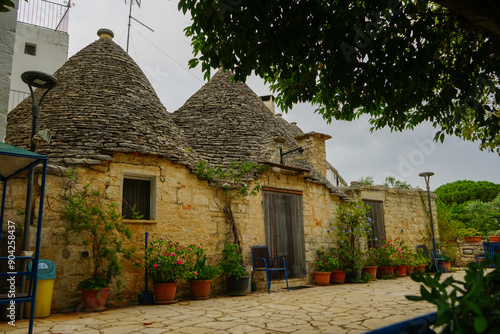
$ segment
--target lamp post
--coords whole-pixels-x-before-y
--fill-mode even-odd
[[[434,228],[432,211],[431,204],[430,190],[429,181],[430,177],[434,175],[434,173],[432,172],[421,172],[423,173],[419,173],[419,176],[424,178],[426,185],[427,192],[428,196],[428,200],[429,210],[431,225],[432,238],[434,251],[434,254],[437,254],[437,250],[436,245]]]
[[[50,90],[57,85],[58,81],[56,78],[49,74],[38,71],[27,71],[21,74],[21,80],[28,85],[31,94],[32,102],[32,126],[30,140],[30,151],[36,152],[36,146],[33,138],[37,133],[38,123],[38,119],[40,112],[43,99]],[[28,173],[28,179],[26,205],[23,244],[22,251],[29,251],[29,229],[31,221],[34,172],[34,168],[31,168]],[[37,104],[34,92],[33,87],[43,89],[45,89]]]
[[[283,165],[284,163],[284,156],[290,153],[297,151],[301,154],[304,152],[304,149],[301,147],[296,148],[288,151],[287,152],[283,152],[283,150],[282,146],[279,146],[280,160],[280,164]]]

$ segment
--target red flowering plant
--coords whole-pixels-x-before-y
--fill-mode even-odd
[[[327,252],[324,248],[321,248],[317,250],[317,258],[315,264],[315,271],[326,272],[331,272],[334,270],[338,270],[340,266],[340,263],[338,259],[332,256],[331,252]]]
[[[400,257],[395,255],[399,253],[395,244],[388,240],[384,237],[382,237],[379,244],[375,246],[379,252],[379,257],[378,266],[393,266],[397,265],[396,258]]]
[[[150,242],[144,256],[145,266],[149,278],[155,283],[170,283],[177,282],[186,277],[191,267],[189,260],[194,251],[191,247],[186,247],[177,242],[171,242],[161,238],[159,238]]]
[[[408,265],[410,264],[412,260],[411,253],[408,248],[405,244],[403,240],[396,238],[394,242],[394,247],[395,245],[396,251],[394,257],[394,265]]]
[[[365,259],[363,263],[364,267],[371,267],[378,266],[379,264],[380,251],[378,247],[376,246],[377,247],[373,247],[369,248],[365,255]]]

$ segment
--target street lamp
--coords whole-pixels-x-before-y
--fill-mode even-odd
[[[27,71],[21,74],[21,80],[28,85],[31,94],[32,102],[32,126],[30,140],[30,151],[36,152],[36,147],[34,138],[37,133],[38,123],[38,119],[40,112],[43,99],[50,90],[57,85],[58,81],[56,78],[49,74],[38,71]],[[28,173],[28,185],[26,201],[25,222],[24,226],[23,251],[29,251],[29,230],[31,219],[33,188],[34,172],[34,168],[31,168]],[[37,103],[34,92],[33,87],[45,90]]]
[[[434,175],[434,173],[432,172],[423,172],[419,174],[419,176],[424,178],[426,185],[427,192],[428,196],[428,200],[429,210],[431,225],[432,238],[434,251],[434,254],[437,254],[437,250],[436,245],[434,228],[432,211],[431,204],[430,190],[429,181],[430,177]]]
[[[282,146],[279,146],[280,162],[280,164],[284,165],[284,156],[290,153],[297,151],[301,154],[303,154],[304,150],[302,147],[300,147],[290,150],[286,152],[283,152],[283,150]]]

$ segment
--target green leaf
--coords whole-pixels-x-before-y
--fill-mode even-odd
[[[474,326],[475,330],[477,333],[481,333],[485,331],[487,329],[488,325],[488,323],[485,317],[481,316],[477,317],[476,317],[474,321]]]

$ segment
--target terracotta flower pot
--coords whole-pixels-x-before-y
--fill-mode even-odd
[[[381,278],[385,278],[393,276],[394,272],[394,267],[386,266],[379,266],[378,269],[378,277]]]
[[[464,240],[466,242],[481,242],[482,238],[481,236],[475,236],[473,237],[465,237]]]
[[[176,292],[177,282],[173,282],[175,283],[153,283],[153,290],[155,297],[155,304],[169,304],[176,303],[175,296]]]
[[[192,298],[197,300],[204,299],[208,299],[209,297],[211,282],[211,280],[194,280],[190,282],[191,292]]]
[[[418,265],[420,266],[415,266],[414,271],[415,273],[420,272],[422,273],[425,272],[425,265]]]
[[[314,280],[316,285],[321,286],[325,286],[329,285],[331,274],[331,272],[328,272],[314,271]]]
[[[407,276],[412,275],[415,269],[415,267],[413,266],[408,266],[407,264],[406,268],[406,272]]]
[[[500,236],[489,236],[490,240],[490,242],[500,242]]]
[[[451,270],[451,262],[449,261],[445,261],[444,264],[447,272],[450,272]]]
[[[86,312],[98,312],[106,310],[106,304],[108,296],[110,289],[108,286],[107,288],[103,288],[99,290],[91,290],[83,289],[82,292],[83,301],[85,305],[83,310]]]
[[[406,277],[406,265],[399,265],[394,267],[394,273],[395,273],[397,277]]]
[[[332,270],[330,282],[336,284],[343,284],[345,281],[345,271],[341,270],[334,270],[333,272]]]
[[[362,275],[363,277],[367,274],[371,276],[371,279],[375,279],[376,278],[377,270],[378,267],[376,266],[368,266],[370,267],[366,267],[362,268]]]

